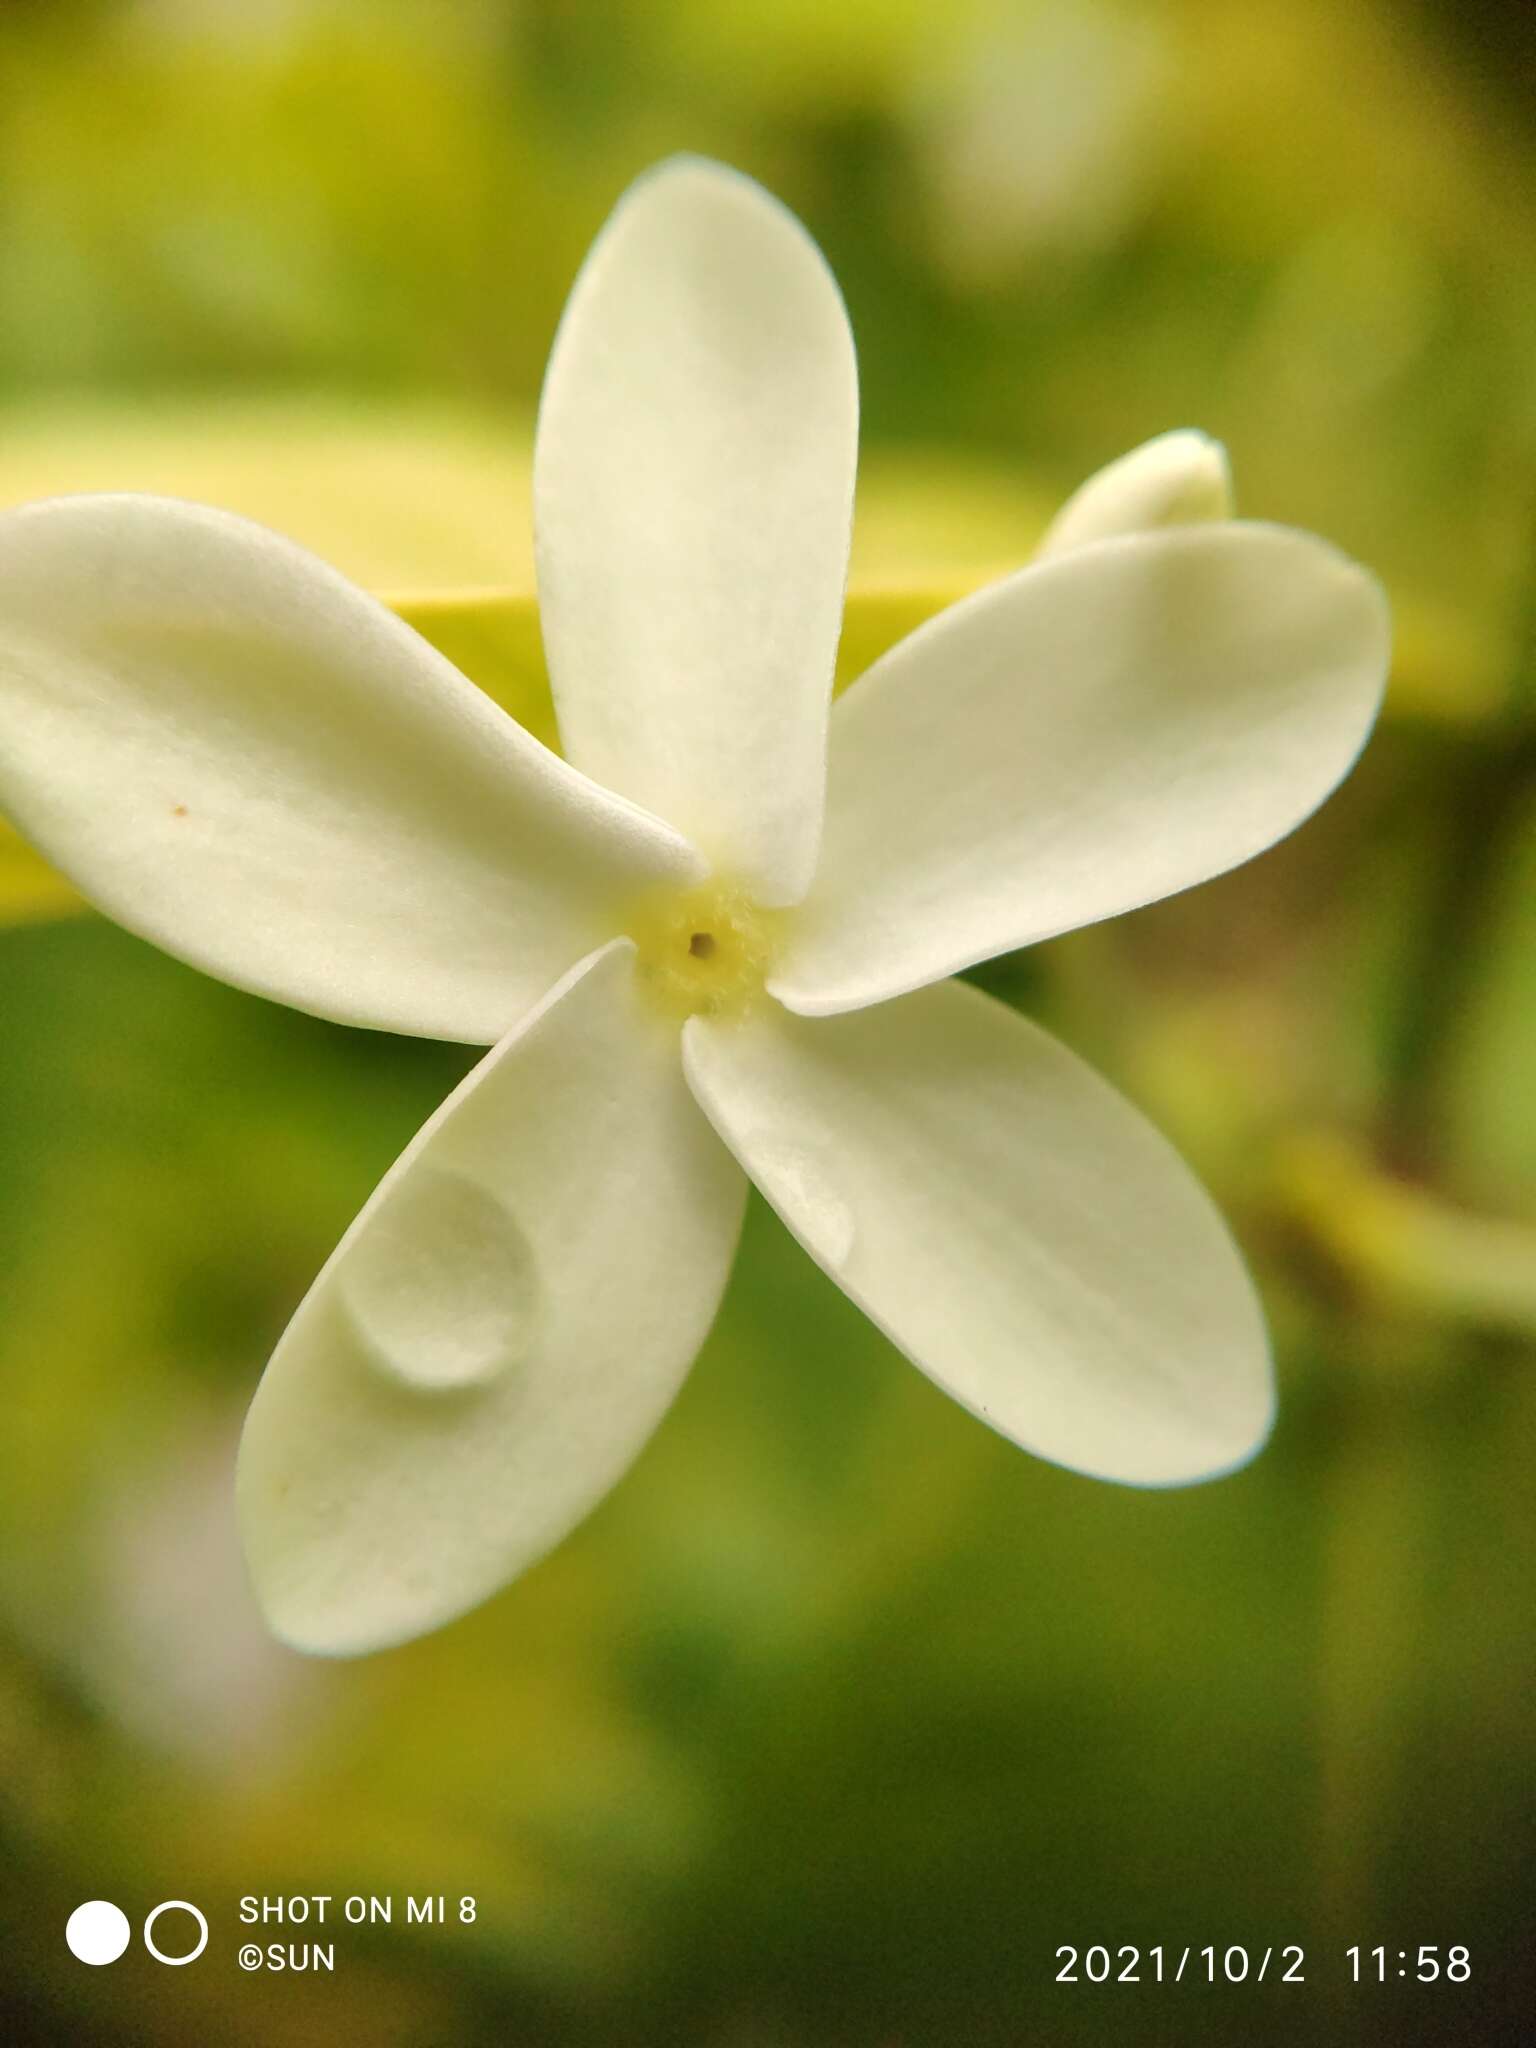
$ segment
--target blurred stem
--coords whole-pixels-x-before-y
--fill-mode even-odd
[[[1383,1150],[1394,1165],[1413,1174],[1426,1174],[1435,1162],[1444,1068],[1457,1024],[1471,996],[1514,841],[1536,790],[1536,734],[1511,718],[1500,722],[1504,743],[1467,750],[1450,794],[1446,853],[1435,896],[1420,927],[1417,971],[1406,984],[1382,1134]]]
[[[1388,1156],[1400,1167],[1421,1174],[1433,1165],[1445,1062],[1458,1020],[1472,992],[1476,970],[1498,906],[1498,892],[1530,799],[1536,794],[1536,575],[1530,576],[1521,593],[1513,637],[1509,675],[1499,713],[1489,720],[1483,744],[1461,749],[1460,774],[1452,777],[1447,803],[1448,830],[1436,897],[1421,927],[1418,970],[1407,987],[1388,1098],[1384,1142]],[[1536,524],[1534,520],[1528,559],[1536,562]]]
[[[1348,1390],[1327,1483],[1322,1571],[1318,1718],[1321,1774],[1319,1828],[1321,1919],[1325,1933],[1342,1941],[1365,1938],[1347,1930],[1372,1927],[1378,1902],[1376,1875],[1391,1853],[1387,1819],[1397,1813],[1406,1737],[1405,1712],[1424,1623],[1425,1537],[1423,1450],[1426,1440],[1425,1416],[1406,1396],[1402,1369],[1405,1350],[1418,1351],[1418,1382],[1433,1376],[1434,1360],[1423,1356],[1424,1338],[1397,1322],[1357,1318],[1351,1360],[1358,1370]]]
[[[1484,746],[1463,749],[1459,773],[1449,779],[1446,855],[1434,898],[1418,930],[1416,971],[1406,978],[1402,1019],[1378,1137],[1380,1161],[1338,1136],[1301,1138],[1277,1161],[1282,1203],[1305,1222],[1349,1287],[1338,1318],[1351,1374],[1339,1389],[1346,1406],[1326,1483],[1319,1685],[1321,1884],[1325,1922],[1343,1941],[1358,1940],[1380,1898],[1376,1878],[1390,1854],[1411,1729],[1407,1704],[1418,1645],[1433,1625],[1426,1594],[1426,1504],[1434,1498],[1439,1438],[1425,1389],[1463,1361],[1435,1326],[1462,1321],[1536,1333],[1536,1234],[1523,1226],[1465,1216],[1424,1185],[1437,1164],[1444,1071],[1457,1027],[1472,990],[1516,834],[1536,786],[1536,586],[1525,591],[1509,688]]]
[[[1443,744],[1455,757],[1445,778],[1443,852],[1426,907],[1415,925],[1374,1145],[1370,1148],[1336,1135],[1304,1133],[1281,1146],[1273,1162],[1275,1203],[1324,1252],[1348,1287],[1392,1311],[1536,1334],[1536,1235],[1527,1225],[1464,1214],[1434,1191],[1447,1072],[1501,906],[1501,897],[1536,791],[1536,589],[1535,577],[1526,587],[1502,707],[1472,743],[1446,734]]]
[[[1536,1230],[1524,1223],[1475,1215],[1454,1207],[1432,1191],[1381,1169],[1362,1147],[1337,1134],[1318,1132],[1299,1135],[1280,1150],[1274,1166],[1277,1201],[1348,1279],[1361,1309],[1430,1323],[1460,1324],[1536,1338]]]

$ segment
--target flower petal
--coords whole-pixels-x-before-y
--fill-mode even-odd
[[[1236,866],[1290,831],[1329,793],[1357,756],[1380,704],[1390,640],[1385,602],[1375,581],[1323,543],[1285,528],[1224,522],[1108,541],[1027,570],[953,607],[892,650],[838,703],[833,717],[828,814],[822,867],[770,988],[794,1010],[819,1015],[874,1003],[982,960],[1165,896]]]
[[[678,158],[640,180],[619,204],[577,279],[551,357],[539,414],[535,467],[538,578],[546,649],[565,751],[583,770],[666,818],[767,905],[798,901],[813,873],[823,804],[826,723],[849,542],[857,430],[856,367],[843,304],[822,256],[793,217],[751,181],[708,162]]]
[[[1157,528],[1231,518],[1234,507],[1229,461],[1222,444],[1197,430],[1181,429],[1160,435],[1106,466],[1087,480],[1062,507],[1039,545],[1037,559],[1061,554],[1093,542]]]
[[[739,1029],[695,1018],[685,1029],[685,1064],[693,1090],[722,1135],[798,1239],[920,1369],[990,1425],[1040,1456],[1098,1476],[1150,1486],[1214,1476],[1250,1456],[1269,1430],[1273,1403],[1267,1344],[1255,1294],[1225,1226],[1189,1170],[1137,1111],[1056,1041],[989,997],[951,981],[858,1015],[809,1020],[768,1012]]]
[[[696,876],[698,859],[668,828],[594,786],[531,739],[412,630],[301,548],[245,520],[178,501],[108,495],[39,502],[0,516],[0,809],[109,916],[192,964],[240,986],[340,1021],[474,1042],[494,1040],[576,960],[614,933],[614,899],[664,877]]]
[[[744,1181],[691,1099],[682,1078],[675,1029],[652,1015],[635,990],[632,947],[618,940],[577,967],[471,1074],[393,1166],[301,1304],[257,1389],[242,1443],[237,1494],[250,1567],[260,1602],[274,1630],[297,1648],[351,1654],[408,1640],[475,1605],[556,1543],[620,1477],[660,1419],[703,1341],[725,1282],[743,1210]]]

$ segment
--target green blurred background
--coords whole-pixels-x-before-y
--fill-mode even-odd
[[[866,438],[853,608],[1025,559],[1048,509],[1089,470],[1164,427],[1198,423],[1230,443],[1243,509],[1326,532],[1386,577],[1402,637],[1385,724],[1341,796],[1281,849],[1207,889],[999,964],[980,979],[1071,1039],[1174,1135],[1225,1204],[1257,1269],[1276,1335],[1283,1406],[1272,1448],[1239,1477],[1172,1495],[1114,1490],[1032,1462],[975,1424],[893,1354],[756,1204],[723,1316],[678,1407],[629,1480],[555,1556],[464,1624],[361,1665],[307,1663],[266,1640],[243,1584],[231,1518],[231,1452],[268,1347],[356,1207],[471,1056],[333,1028],[233,994],[39,891],[13,841],[0,856],[0,1729],[0,2033],[21,2043],[696,2044],[703,2048],[976,2048],[1038,2042],[1516,2041],[1531,2012],[1536,1531],[1536,600],[1536,29],[1521,0],[958,0],[0,0],[0,503],[63,488],[171,488],[273,520],[386,594],[528,583],[528,422],[560,304],[591,234],[632,174],[679,146],[722,156],[761,178],[805,218],[841,276],[861,349]],[[241,1894],[475,1894],[473,1925],[338,1930],[335,1976],[240,1976]],[[1305,1985],[1058,1985],[1058,1944],[1303,1945]],[[88,1897],[200,1902],[215,1929],[206,1957],[174,1974],[133,1950],[99,1973],[64,1952],[66,1913]],[[1468,1946],[1469,1984],[1353,1986],[1346,1947]]]

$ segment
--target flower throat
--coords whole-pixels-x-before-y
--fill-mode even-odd
[[[641,985],[661,1008],[678,1018],[699,1014],[722,1016],[739,1013],[760,999],[778,948],[786,913],[763,909],[736,886],[716,878],[693,889],[652,891],[635,903],[623,926],[638,948]]]

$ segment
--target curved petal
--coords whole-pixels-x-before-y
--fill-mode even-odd
[[[1221,443],[1195,429],[1181,429],[1159,435],[1093,474],[1058,512],[1037,550],[1037,559],[1058,555],[1096,541],[1171,526],[1231,518],[1233,511],[1232,479],[1227,454]]]
[[[711,163],[679,158],[642,178],[619,204],[577,279],[554,346],[539,411],[535,466],[538,579],[544,635],[563,744],[572,762],[670,821],[767,906],[802,897],[814,868],[823,804],[826,723],[848,551],[857,435],[856,363],[841,298],[822,257],[794,218],[751,181]]]
[[[700,863],[670,829],[596,787],[536,743],[407,626],[301,548],[241,518],[172,500],[109,495],[39,502],[0,516],[0,809],[110,917],[225,981],[340,1021],[479,1043],[495,1039],[577,959],[614,933],[614,900],[659,878],[696,876]]]
[[[1187,1482],[1226,1471],[1258,1449],[1273,1418],[1272,1382],[1261,1310],[1226,1227],[1187,1167],[1136,1110],[1060,1044],[990,997],[951,981],[857,1015],[811,1020],[768,1012],[738,1030],[695,1017],[684,1033],[687,1077],[718,1131],[807,1250],[923,1372],[994,1428],[1038,1455],[1097,1476],[1149,1486]]]
[[[892,650],[835,707],[824,861],[770,988],[793,1010],[820,1015],[877,1002],[979,961],[1168,895],[1238,865],[1296,827],[1336,785],[1356,757],[1379,708],[1390,642],[1386,605],[1376,582],[1321,541],[1284,529],[1233,521],[1107,541],[1031,568],[953,607]]]
[[[245,1422],[237,1493],[250,1570],[269,1624],[294,1647],[330,1654],[356,1653],[404,1641],[476,1605],[557,1542],[614,1484],[662,1417],[703,1340],[728,1276],[746,1185],[685,1089],[675,1033],[637,999],[629,942],[618,941],[583,963],[475,1069],[389,1171],[300,1306],[267,1369]]]

